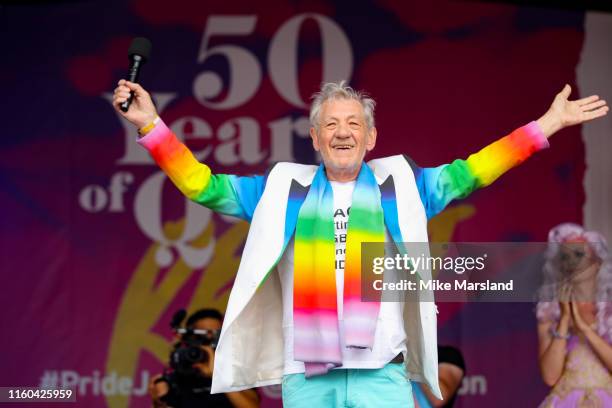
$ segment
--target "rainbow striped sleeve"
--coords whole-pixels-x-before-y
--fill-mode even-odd
[[[537,123],[533,121],[471,155],[465,160],[456,160],[451,163],[432,168],[421,168],[413,164],[413,169],[421,198],[426,210],[427,217],[431,218],[443,210],[454,199],[466,197],[475,190],[489,185],[504,173],[523,162],[535,152],[549,146],[547,139],[542,132]]]
[[[212,174],[210,168],[197,160],[189,149],[177,139],[176,135],[160,120],[150,132],[138,140],[138,143],[145,147],[160,167],[168,176],[180,191],[190,199],[217,212],[241,218],[250,222],[257,204],[263,192],[265,181],[265,176],[238,177],[234,175],[218,174]]]

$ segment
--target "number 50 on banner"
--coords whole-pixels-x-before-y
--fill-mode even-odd
[[[221,56],[226,59],[229,67],[229,81],[227,94],[220,100],[215,100],[223,91],[223,79],[217,72],[205,71],[196,76],[193,87],[194,96],[203,105],[211,109],[224,110],[235,108],[249,101],[258,90],[262,80],[262,69],[258,60],[248,49],[235,45],[226,45],[208,46],[213,36],[247,36],[253,33],[257,20],[257,16],[225,16],[215,15],[208,18],[202,39],[197,61],[202,64],[212,56]],[[308,19],[312,19],[317,23],[321,33],[322,48],[323,82],[350,79],[353,62],[350,42],[340,27],[331,19],[320,14],[306,13],[295,16],[284,23],[274,35],[271,41],[268,56],[268,68],[272,84],[285,101],[298,108],[306,108],[307,104],[300,96],[298,80],[298,38],[301,25]]]

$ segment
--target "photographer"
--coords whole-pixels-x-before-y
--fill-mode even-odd
[[[226,407],[241,408],[252,408],[259,407],[259,397],[256,391],[252,389],[243,391],[217,394],[210,394],[216,347],[222,325],[223,317],[220,312],[214,309],[200,309],[192,314],[187,320],[185,329],[178,328],[185,315],[179,313],[174,316],[172,325],[177,333],[178,341],[175,345],[171,357],[171,369],[152,378],[149,384],[149,393],[152,399],[154,408]]]

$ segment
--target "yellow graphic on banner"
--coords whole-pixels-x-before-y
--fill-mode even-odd
[[[446,209],[431,219],[428,224],[428,234],[431,242],[451,242],[455,230],[458,223],[472,217],[476,211],[474,206],[470,204],[460,204]]]
[[[148,248],[129,282],[121,301],[115,322],[106,367],[106,372],[114,372],[120,377],[134,378],[142,352],[147,352],[154,356],[161,364],[166,364],[171,346],[167,338],[151,330],[158,325],[160,317],[166,313],[168,307],[194,273],[201,273],[201,277],[191,296],[187,312],[192,312],[201,307],[210,307],[225,311],[232,282],[235,276],[240,259],[240,251],[246,237],[249,225],[245,222],[240,222],[230,226],[227,231],[217,238],[213,258],[203,272],[190,268],[179,256],[165,271],[155,263],[155,255],[159,245],[155,242]],[[197,248],[207,247],[214,238],[215,228],[215,217],[191,245]],[[125,408],[129,406],[129,396],[122,395],[106,396],[109,408]],[[184,225],[184,221],[169,222],[164,225],[164,234],[170,238],[180,235]]]
[[[190,267],[179,257],[167,268],[161,269],[154,260],[159,245],[155,242],[147,249],[126,288],[116,318],[105,371],[116,373],[118,377],[134,378],[142,352],[147,352],[154,356],[161,364],[166,364],[171,346],[167,338],[152,331],[158,324],[160,317],[166,313],[167,309],[194,273],[201,273],[201,277],[192,292],[187,310],[191,312],[203,307],[210,307],[225,311],[232,283],[239,265],[242,246],[246,238],[249,226],[245,221],[231,225],[221,236],[217,237],[213,257],[204,271],[195,270]],[[446,242],[450,241],[458,223],[473,216],[476,210],[472,205],[462,204],[447,209],[429,221],[429,234],[432,242]],[[190,245],[196,248],[205,248],[214,238],[217,219],[213,217],[205,230]],[[105,397],[110,408],[128,408],[130,395],[110,395]],[[164,223],[164,233],[170,240],[179,236],[184,226],[184,221]]]

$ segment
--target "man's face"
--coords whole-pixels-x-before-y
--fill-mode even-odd
[[[319,119],[319,132],[312,128],[310,132],[315,150],[320,152],[327,172],[327,176],[330,180],[345,181],[354,180],[357,176],[366,153],[374,148],[376,140],[376,128],[368,130],[365,118],[364,110],[360,102],[350,99],[331,99],[322,104]]]

